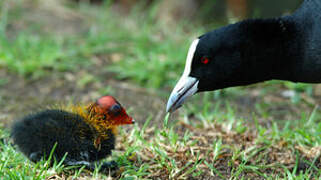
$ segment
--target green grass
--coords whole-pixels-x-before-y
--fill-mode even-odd
[[[215,176],[224,179],[248,179],[254,177],[269,179],[309,179],[321,176],[319,155],[321,140],[321,113],[316,104],[306,101],[306,96],[310,98],[315,87],[311,85],[276,81],[243,88],[232,88],[196,96],[180,110],[178,118],[164,117],[163,127],[154,126],[153,115],[142,124],[129,128],[132,130],[120,130],[118,141],[121,150],[115,151],[112,157],[123,167],[119,179],[151,178],[172,179]],[[173,86],[183,71],[187,50],[191,41],[207,30],[199,25],[179,21],[175,27],[169,27],[156,20],[157,4],[142,14],[139,7],[126,17],[121,16],[111,11],[108,2],[100,6],[90,6],[86,4],[70,6],[71,10],[82,16],[87,31],[76,31],[72,34],[57,34],[44,31],[47,24],[33,22],[19,31],[9,32],[8,27],[24,19],[23,3],[17,3],[12,7],[4,6],[7,1],[2,1],[0,5],[0,68],[28,79],[41,79],[54,73],[73,72],[94,67],[94,58],[105,57],[107,62],[101,70],[115,73],[115,78],[137,84],[143,88],[157,89],[160,97],[168,96],[168,89]],[[0,128],[0,139],[5,139],[0,144],[0,177],[7,179],[44,179],[51,176],[107,178],[107,176],[96,172],[90,173],[83,169],[71,170],[58,163],[50,169],[45,160],[36,164],[30,162],[10,145],[8,132]],[[93,74],[87,74],[78,80],[75,86],[85,89],[92,82],[98,81]],[[237,103],[237,99],[254,96],[260,99],[253,106]],[[283,90],[293,90],[295,94],[291,99],[274,100]],[[11,82],[5,77],[0,77],[0,88]],[[244,105],[248,110],[244,116],[238,108]],[[109,93],[116,90],[105,87],[100,93]]]
[[[251,177],[256,177],[270,179],[309,179],[313,177],[319,177],[321,173],[318,164],[319,155],[315,156],[307,152],[312,148],[319,146],[321,142],[320,133],[321,123],[316,121],[320,115],[318,108],[309,114],[305,114],[293,124],[288,120],[283,128],[278,127],[277,123],[273,123],[272,129],[258,124],[254,127],[249,127],[244,119],[238,119],[233,109],[227,103],[221,108],[213,108],[214,111],[208,110],[209,107],[193,107],[201,111],[195,111],[196,119],[191,119],[182,114],[182,120],[173,122],[168,116],[164,119],[164,126],[160,129],[150,123],[152,117],[145,122],[141,127],[137,125],[129,131],[121,130],[119,136],[120,151],[114,152],[112,158],[118,162],[123,170],[119,179],[160,177],[164,179],[174,179],[203,176],[207,177],[214,176],[226,179],[239,179]],[[1,161],[0,174],[11,179],[41,179],[54,175],[58,177],[65,175],[76,177],[87,177],[91,174],[82,169],[75,171],[70,170],[58,163],[51,168],[46,167],[46,160],[36,164],[31,163],[8,143],[1,143]],[[1,137],[8,140],[7,132],[1,131]],[[101,178],[105,176],[96,172],[92,176]],[[179,131],[175,129],[185,127],[185,131]],[[230,169],[230,173],[226,175],[226,169]],[[306,168],[302,170],[301,165],[305,164]],[[185,109],[189,114],[191,110]],[[307,149],[306,153],[301,149]],[[222,111],[228,109],[226,113]]]
[[[54,70],[60,70],[64,69],[63,65],[58,60],[64,58],[65,54],[66,54],[63,50],[63,44],[61,41],[44,37],[39,38],[39,37],[26,34],[20,34],[15,40],[9,40],[6,38],[1,38],[0,41],[1,46],[0,55],[0,59],[5,60],[1,63],[5,63],[2,65],[5,66],[10,70],[17,72],[19,74],[27,76],[31,74],[35,76],[41,76],[47,70],[53,69]]]

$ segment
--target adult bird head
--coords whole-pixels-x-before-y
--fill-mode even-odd
[[[222,36],[219,30],[204,35],[196,39],[191,43],[187,56],[185,67],[183,74],[178,82],[174,88],[169,98],[167,105],[167,112],[172,112],[179,108],[184,102],[188,98],[196,93],[204,91],[208,91],[218,89],[226,86],[225,82],[226,82],[236,73],[232,70],[239,65],[240,60],[240,55],[235,43],[229,42],[231,37],[226,37]],[[222,43],[220,42],[225,41]]]
[[[289,39],[296,37],[294,33],[282,30],[282,25],[280,20],[276,19],[274,20],[248,20],[223,27],[207,33],[194,40],[191,44],[188,52],[184,72],[170,95],[167,105],[167,112],[173,112],[181,106],[187,98],[199,92],[206,91],[211,91],[223,88],[251,84],[272,79],[287,79],[286,73],[291,70],[282,71],[282,67],[286,66],[284,59],[291,60],[292,56],[288,53],[292,47]],[[289,23],[282,21],[283,25],[291,29]]]

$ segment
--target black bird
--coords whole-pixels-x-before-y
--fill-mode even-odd
[[[268,19],[249,19],[214,30],[203,35],[193,41],[188,52],[184,73],[173,90],[169,98],[167,106],[167,112],[172,112],[179,108],[187,98],[198,92],[215,90],[230,87],[247,85],[259,82],[275,79],[295,82],[316,83],[321,83],[321,0],[305,0],[297,10],[293,14],[286,16]]]
[[[29,115],[14,123],[11,134],[14,142],[18,147],[31,161],[36,162],[42,159],[47,159],[56,144],[53,154],[53,158],[60,162],[67,152],[66,158],[63,163],[66,165],[84,165],[90,169],[94,169],[96,162],[110,155],[115,146],[115,137],[117,133],[117,126],[127,124],[134,124],[132,117],[128,116],[124,108],[111,96],[103,96],[95,102],[85,106],[72,106],[59,109],[50,109]],[[104,168],[113,168],[118,166],[113,162],[103,164]]]

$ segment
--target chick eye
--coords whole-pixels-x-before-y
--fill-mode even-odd
[[[119,114],[121,110],[121,109],[120,105],[116,104],[112,106],[110,110],[110,111],[112,114],[118,116],[116,115],[120,115]]]
[[[201,63],[204,64],[208,64],[210,60],[208,57],[202,57],[201,59]]]

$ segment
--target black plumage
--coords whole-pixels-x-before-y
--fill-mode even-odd
[[[188,56],[184,74],[180,81],[173,90],[167,106],[167,111],[173,111],[179,107],[184,101],[188,97],[198,92],[215,90],[230,87],[247,85],[255,83],[274,79],[281,80],[286,80],[295,82],[316,83],[321,83],[321,0],[305,0],[300,7],[291,15],[268,19],[249,19],[217,29],[200,36],[190,48],[191,60]],[[206,64],[202,59],[207,58]]]
[[[13,126],[12,131],[12,136],[15,143],[19,145],[19,149],[33,162],[37,162],[43,158],[47,159],[56,142],[57,144],[54,153],[54,157],[58,162],[63,158],[66,152],[68,153],[65,162],[69,165],[74,165],[78,162],[92,162],[100,160],[111,154],[111,150],[113,150],[115,145],[115,137],[111,130],[107,131],[108,139],[101,141],[101,146],[98,150],[93,144],[96,134],[98,134],[97,130],[87,124],[81,116],[61,110],[46,110],[41,112],[29,115],[25,117]]]

